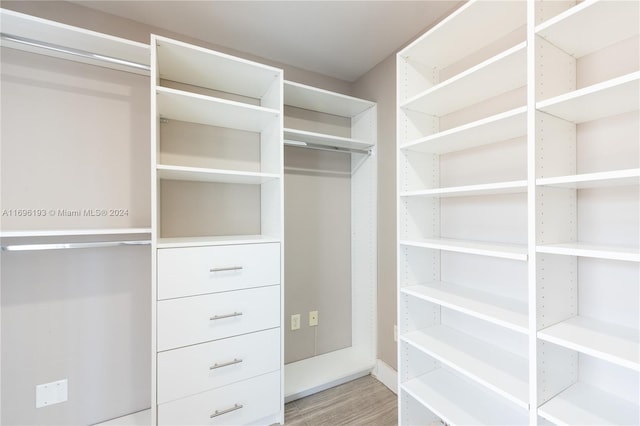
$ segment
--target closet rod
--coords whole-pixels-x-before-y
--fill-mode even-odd
[[[130,67],[146,71],[150,71],[150,66],[126,60],[72,48],[62,46],[46,42],[3,33],[0,33],[1,39],[17,43],[67,54],[80,57],[97,60]]]
[[[58,243],[32,244],[21,244],[2,246],[2,251],[31,251],[50,250],[71,249],[94,248],[100,248],[122,246],[128,246],[151,245],[151,240],[130,240],[128,241],[113,241],[91,242]]]
[[[346,148],[329,146],[313,144],[305,142],[301,142],[289,140],[284,140],[284,144],[288,146],[292,146],[320,150],[334,152],[355,153],[369,155],[371,154],[371,150],[360,149],[354,148]]]

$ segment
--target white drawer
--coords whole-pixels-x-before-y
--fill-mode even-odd
[[[262,286],[280,284],[280,244],[275,243],[219,246],[159,249],[157,260],[157,296],[158,300]]]
[[[280,285],[243,290],[160,301],[157,305],[157,341],[158,351],[162,351],[271,328],[280,327],[280,306],[281,300]]]
[[[280,353],[281,349],[280,336],[280,328],[263,331],[163,352],[158,354],[158,403],[163,403],[226,385],[280,369],[281,365]]]
[[[167,403],[158,405],[158,425],[240,425],[252,423],[269,416],[277,416],[282,410],[280,403],[281,393],[280,382],[281,372],[277,371],[192,396]]]

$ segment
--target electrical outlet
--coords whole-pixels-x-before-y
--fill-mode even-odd
[[[318,311],[310,311],[309,314],[309,326],[318,326],[318,318],[319,316]]]
[[[293,314],[295,315],[291,315],[291,330],[296,330],[300,329],[300,314]]]
[[[57,381],[39,385],[36,386],[36,408],[39,408],[67,401],[68,395],[68,383],[67,379]]]

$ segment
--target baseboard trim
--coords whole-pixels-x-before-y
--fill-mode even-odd
[[[397,389],[397,385],[398,381],[397,371],[381,360],[377,358],[375,367],[372,374],[375,378],[396,394],[398,393]]]

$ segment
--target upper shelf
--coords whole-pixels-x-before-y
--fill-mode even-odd
[[[333,92],[289,81],[284,81],[284,105],[345,117],[354,117],[368,110],[376,105],[376,103]]]
[[[258,185],[279,178],[279,174],[266,173],[246,172],[230,170],[213,169],[170,165],[157,165],[157,174],[160,179],[192,181],[216,183],[247,184]]]
[[[3,36],[19,37],[27,42],[11,41],[3,38],[2,46],[100,66],[149,76],[150,52],[149,45],[117,37],[23,14],[8,10],[0,9],[0,26]],[[76,53],[65,52],[55,47],[63,48]],[[29,40],[40,42],[40,46],[29,42]],[[50,45],[48,49],[42,45]]]
[[[597,245],[593,244],[576,242],[578,243],[561,243],[540,245],[536,247],[537,252],[542,253],[562,255],[585,257],[614,260],[640,262],[640,249]]]
[[[279,80],[281,70],[265,65],[235,57],[207,49],[158,36],[154,36],[152,40],[157,45],[157,59],[159,78],[185,83],[201,87],[240,95],[262,100],[264,95],[273,89],[272,85]]]
[[[440,238],[441,239],[427,239],[405,240],[400,240],[398,244],[409,246],[440,250],[500,258],[522,261],[527,261],[528,257],[527,246],[523,245],[499,243],[492,243],[464,240]]]
[[[366,151],[374,145],[368,142],[351,138],[340,137],[331,135],[287,128],[284,128],[284,135],[285,145],[288,141],[292,141],[296,143],[325,147],[329,149],[334,148],[339,148],[358,151]]]
[[[627,169],[620,170],[564,176],[543,178],[536,179],[537,186],[547,186],[579,189],[588,188],[596,188],[620,186],[635,185],[640,185],[640,169]]]
[[[638,34],[640,26],[640,1],[615,1],[587,0],[573,7],[536,27],[536,33],[571,55],[578,58],[601,49]]]

